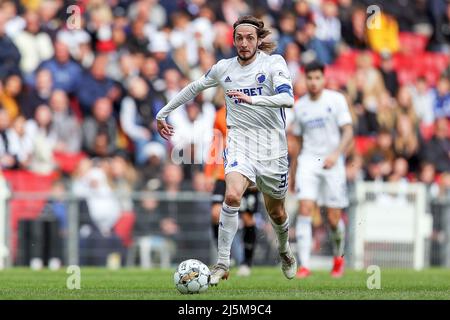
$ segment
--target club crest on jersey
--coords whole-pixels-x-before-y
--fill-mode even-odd
[[[264,83],[264,82],[266,79],[266,75],[263,73],[258,73],[256,76],[256,80],[258,84],[260,84]]]

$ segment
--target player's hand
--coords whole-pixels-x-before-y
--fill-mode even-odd
[[[231,98],[233,98],[238,99],[245,103],[250,104],[252,103],[252,98],[249,96],[239,91],[235,90],[229,90],[225,93]]]
[[[167,124],[165,120],[157,120],[157,129],[159,133],[164,139],[169,140],[170,137],[173,136],[174,132],[173,126]]]
[[[338,152],[334,152],[328,156],[324,161],[323,169],[329,169],[333,167],[336,163],[339,157],[339,153]]]

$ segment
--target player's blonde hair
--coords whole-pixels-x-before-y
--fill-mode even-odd
[[[264,28],[264,22],[256,17],[250,15],[246,15],[239,18],[233,25],[233,40],[235,37],[236,29],[239,25],[244,24],[248,24],[254,26],[256,29],[258,39],[263,39],[271,33],[270,29]],[[258,49],[265,52],[269,54],[275,50],[276,46],[275,42],[261,41],[261,43],[258,47]]]

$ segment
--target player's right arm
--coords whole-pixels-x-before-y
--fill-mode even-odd
[[[156,116],[157,124],[157,129],[160,134],[164,139],[168,140],[170,136],[173,136],[174,132],[173,126],[169,125],[165,120],[170,113],[177,108],[195,97],[202,91],[208,88],[213,87],[218,85],[219,83],[216,79],[217,67],[217,63],[203,76],[199,79],[190,83],[190,84],[183,89],[160,110]]]

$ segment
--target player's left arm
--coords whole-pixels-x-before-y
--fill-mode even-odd
[[[271,58],[271,70],[270,75],[272,80],[273,88],[276,94],[269,96],[250,96],[238,91],[228,91],[226,95],[240,99],[244,102],[252,105],[277,108],[283,107],[284,108],[292,108],[294,104],[294,99],[290,74],[285,61],[284,58],[279,55],[273,55]]]
[[[341,135],[340,142],[336,150],[327,157],[324,162],[324,168],[328,169],[334,166],[340,156],[346,154],[353,142],[353,135],[354,137],[352,121],[348,106],[344,96],[340,95],[336,100],[336,104],[337,108],[336,113],[336,119],[339,126],[341,130]]]

